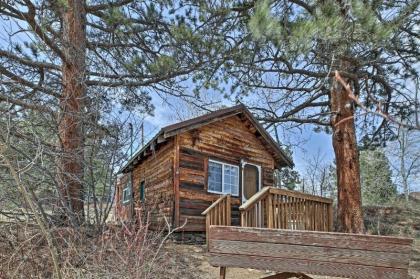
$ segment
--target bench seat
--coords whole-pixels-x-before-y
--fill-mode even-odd
[[[223,226],[210,226],[208,247],[210,254],[210,264],[219,267],[236,267],[249,268],[279,272],[312,274],[348,278],[379,279],[395,279],[408,278],[408,269],[413,240],[408,238],[324,232],[288,230]]]

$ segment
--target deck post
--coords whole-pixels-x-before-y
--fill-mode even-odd
[[[272,195],[270,194],[268,195],[267,212],[268,218],[267,222],[267,226],[268,228],[272,228],[274,227],[273,225],[274,213],[273,206]]]
[[[225,279],[226,275],[226,267],[220,267],[220,279]]]
[[[226,224],[227,226],[231,226],[231,196],[229,195],[227,195],[226,200]]]
[[[206,241],[207,251],[209,248],[209,237],[210,221],[211,223],[210,218],[211,217],[210,214],[212,213],[210,213],[206,215]]]
[[[240,211],[241,222],[240,226],[242,227],[246,227],[246,220],[245,216],[246,212],[244,211]]]
[[[331,203],[329,204],[328,205],[328,231],[332,232],[333,230],[333,204]]]

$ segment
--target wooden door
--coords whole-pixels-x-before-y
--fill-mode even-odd
[[[243,168],[242,199],[243,204],[245,202],[258,192],[260,188],[260,167],[255,165],[247,164],[245,164]]]

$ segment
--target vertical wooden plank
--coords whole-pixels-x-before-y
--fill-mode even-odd
[[[209,212],[206,216],[206,240],[207,252],[209,249],[209,234],[210,222],[211,212]]]
[[[220,205],[221,209],[221,221],[220,225],[225,225],[226,219],[225,220],[226,214],[225,216],[226,211],[225,204],[225,198],[221,201]]]
[[[318,201],[316,204],[316,230],[318,231],[322,230],[320,228],[320,220],[319,215],[320,215],[319,213],[320,209]]]
[[[311,200],[309,203],[309,228],[312,232],[314,229],[314,220],[313,216],[314,212],[314,204]]]
[[[276,225],[277,221],[276,212],[277,212],[276,205],[276,194],[271,194],[272,200],[272,205],[273,217],[272,221],[273,219],[273,228],[274,228],[278,227]]]
[[[217,210],[217,225],[221,225],[222,224],[221,219],[221,212],[220,203],[216,206]]]
[[[293,197],[291,197],[291,229],[295,230],[295,219],[296,221],[295,216],[295,198]]]
[[[333,230],[333,205],[332,203],[328,205],[328,231],[332,232]]]
[[[273,203],[273,196],[272,194],[268,194],[267,211],[268,218],[267,223],[268,228],[272,228],[274,227],[273,220],[274,216]]]
[[[276,199],[277,207],[276,205],[277,210],[277,214],[276,217],[277,223],[276,228],[280,228],[281,227],[280,222],[281,224],[281,211],[280,204],[281,206],[280,199],[280,195],[276,194]]]
[[[217,217],[216,206],[212,211],[212,225],[216,225],[217,223]]]
[[[280,205],[281,210],[281,214],[280,214],[281,219],[280,223],[281,221],[280,227],[281,229],[285,229],[285,209],[284,196],[281,195],[280,197],[281,207]]]
[[[226,213],[227,217],[227,221],[226,225],[231,226],[231,197],[229,194],[226,199],[227,207],[227,211]]]
[[[285,229],[289,229],[289,197],[287,196],[285,196]]]
[[[174,216],[175,220],[173,222],[177,228],[179,225],[180,218],[179,213],[180,212],[179,205],[179,200],[180,202],[179,193],[179,185],[180,181],[179,176],[179,157],[180,145],[179,141],[180,141],[179,135],[176,135],[174,139],[174,165],[173,169],[174,189],[174,193],[175,203],[174,207],[175,212]]]
[[[300,228],[301,222],[301,215],[300,206],[301,200],[302,199],[298,198],[296,200],[296,210],[297,214],[296,219],[296,229],[298,230],[302,228]]]
[[[303,200],[301,197],[299,200],[299,225],[298,229],[301,230],[305,229],[304,228],[303,222],[304,218],[303,205]]]
[[[255,213],[256,207],[252,207],[252,209],[250,211],[250,227],[256,227]]]
[[[281,205],[282,211],[282,229],[287,229],[286,222],[286,200],[285,196],[282,196],[282,207]]]
[[[220,267],[220,279],[225,279],[226,277],[226,267]]]

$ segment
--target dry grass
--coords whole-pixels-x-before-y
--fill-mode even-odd
[[[161,249],[168,236],[167,232],[150,232],[147,225],[134,225],[130,226],[120,225],[109,225],[103,233],[99,234],[90,229],[50,228],[55,244],[59,253],[60,268],[63,278],[165,278],[168,273],[177,267],[172,265],[167,253]],[[45,241],[36,226],[20,223],[8,223],[0,224],[0,278],[53,278],[53,269],[48,248]]]
[[[168,233],[149,231],[147,225],[128,226],[118,225],[108,225],[101,235],[88,228],[77,230],[60,227],[50,229],[54,238],[54,243],[59,250],[60,268],[64,278],[125,278],[129,279],[140,278],[182,278],[189,279],[198,278],[208,279],[218,277],[218,269],[209,265],[204,245],[187,245],[165,240]],[[0,222],[0,278],[53,278],[51,259],[46,242],[36,226],[23,222]],[[419,208],[418,204],[407,206],[394,205],[387,207],[372,207],[366,208],[366,223],[370,233],[419,237],[420,215]],[[250,278],[261,278],[270,274],[269,272],[246,269],[233,268],[228,269],[227,278],[231,279]],[[414,278],[420,278],[420,239],[417,239],[410,266],[410,272]],[[328,278],[321,276],[313,278],[321,279]]]

